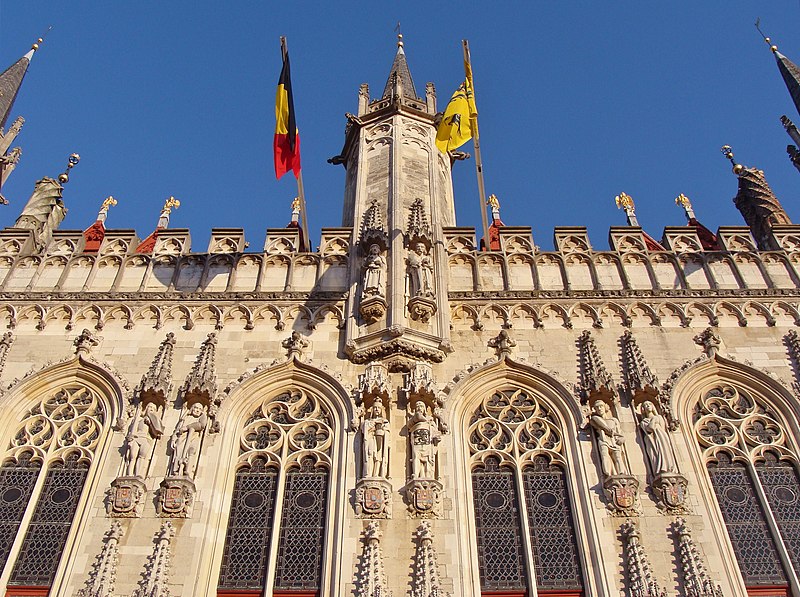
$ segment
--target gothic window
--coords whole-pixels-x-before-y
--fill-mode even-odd
[[[24,587],[35,595],[38,588],[44,595],[52,583],[66,543],[96,449],[103,434],[108,417],[103,402],[95,392],[83,385],[73,384],[60,389],[42,401],[23,418],[11,440],[0,468],[0,566],[13,565],[8,584],[11,591],[15,587]],[[22,540],[17,554],[12,554],[15,538],[21,534]],[[27,514],[30,522],[23,526]]]
[[[800,565],[800,486],[794,450],[776,413],[743,389],[729,384],[720,384],[705,392],[698,403],[694,414],[696,437],[705,450],[708,472],[745,584],[752,595],[786,595],[789,583],[788,576],[794,573],[782,563],[789,561],[796,571]],[[776,522],[775,528],[770,525],[769,518]]]
[[[240,451],[217,595],[258,596],[271,585],[276,595],[314,595],[321,586],[330,463],[333,435],[331,414],[318,398],[299,388],[292,388],[273,398],[264,400],[248,419],[240,436]]]
[[[485,398],[473,415],[468,433],[472,465],[472,483],[481,588],[486,593],[501,591],[521,595],[529,593],[529,570],[536,576],[536,594],[580,595],[584,586],[567,484],[563,437],[558,421],[538,395],[517,389],[496,392]]]

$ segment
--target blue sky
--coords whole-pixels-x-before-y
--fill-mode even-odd
[[[731,144],[740,162],[761,168],[791,217],[800,222],[796,201],[800,178],[784,152],[789,139],[778,121],[782,113],[800,122],[769,50],[752,25],[757,16],[782,52],[800,64],[800,3],[794,1],[552,2],[465,2],[436,5],[402,2],[36,2],[0,1],[0,69],[14,62],[49,25],[55,26],[34,59],[13,112],[27,119],[17,143],[23,147],[22,161],[2,191],[12,204],[0,207],[0,226],[12,225],[38,178],[59,174],[73,150],[83,157],[64,193],[69,213],[61,228],[84,229],[93,222],[102,200],[111,193],[119,200],[106,222],[110,228],[135,228],[142,238],[153,230],[164,198],[174,194],[182,203],[170,226],[191,228],[194,251],[205,251],[211,227],[243,227],[252,250],[261,250],[266,228],[286,225],[296,187],[292,176],[275,181],[272,164],[275,87],[280,69],[279,35],[288,36],[312,242],[318,244],[320,227],[341,225],[344,168],[325,163],[343,146],[344,112],[356,112],[358,85],[367,81],[374,97],[382,92],[395,50],[394,26],[400,20],[410,67],[419,93],[427,81],[435,82],[441,108],[462,79],[460,39],[468,38],[472,51],[487,190],[499,196],[506,225],[531,225],[537,245],[550,249],[554,225],[587,225],[595,248],[606,248],[609,225],[624,225],[624,214],[614,206],[614,196],[624,190],[635,199],[640,223],[658,239],[664,226],[686,222],[673,197],[683,192],[691,198],[698,216],[709,228],[744,224],[731,201],[738,185],[718,147]],[[458,225],[480,227],[474,161],[456,163],[454,175]]]

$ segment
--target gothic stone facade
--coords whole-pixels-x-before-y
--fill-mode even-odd
[[[374,101],[363,87],[340,160],[347,168],[343,227],[323,229],[318,251],[301,253],[297,229],[269,229],[262,252],[246,252],[241,230],[215,229],[206,253],[192,253],[188,230],[163,229],[150,254],[139,254],[133,231],[107,230],[98,249],[87,252],[83,232],[57,230],[44,250],[36,249],[29,230],[7,229],[0,234],[0,304],[2,384],[0,428],[0,586],[10,595],[283,595],[365,596],[592,595],[798,595],[800,411],[796,386],[800,311],[800,226],[774,226],[775,251],[758,251],[746,227],[720,228],[718,250],[704,250],[694,227],[666,228],[661,252],[649,250],[639,227],[612,228],[609,250],[591,247],[585,228],[555,228],[555,251],[540,251],[525,226],[499,228],[499,249],[478,251],[475,230],[455,226],[450,161],[434,148],[434,88],[418,99],[396,63],[386,94]]]

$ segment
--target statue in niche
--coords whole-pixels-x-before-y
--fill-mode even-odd
[[[162,436],[164,430],[162,422],[158,412],[158,406],[153,402],[148,402],[138,418],[133,421],[126,439],[127,444],[124,458],[125,462],[125,475],[143,478],[151,459],[154,442]]]
[[[384,280],[385,276],[386,262],[381,252],[380,246],[376,244],[372,244],[369,249],[369,252],[365,259],[364,264],[365,273],[364,274],[363,297],[376,296],[385,297],[385,284]]]
[[[362,475],[366,478],[384,478],[388,476],[389,436],[389,421],[385,416],[383,403],[379,399],[374,402],[370,410],[369,416],[365,418],[362,424],[363,448],[363,466]]]
[[[418,399],[414,404],[414,410],[408,422],[408,431],[411,442],[411,473],[412,479],[435,479],[437,448],[440,439],[436,422],[433,417],[428,415],[426,403]]]
[[[416,243],[413,251],[409,252],[407,260],[409,270],[410,290],[411,297],[417,296],[428,297],[433,297],[433,264],[427,248],[424,243]]]
[[[172,458],[169,470],[169,474],[174,477],[180,476],[193,477],[196,467],[196,456],[199,449],[202,435],[208,422],[208,418],[205,407],[199,402],[195,402],[181,417],[170,440],[170,446],[172,450]]]
[[[677,465],[672,449],[666,420],[656,409],[652,401],[644,401],[641,406],[640,427],[644,434],[644,440],[646,451],[652,467],[653,473],[656,476],[666,473],[677,473]]]
[[[624,437],[621,432],[621,422],[611,414],[609,405],[602,400],[596,400],[592,407],[593,413],[590,417],[589,422],[596,434],[600,456],[602,472],[607,476],[630,475],[625,458]]]

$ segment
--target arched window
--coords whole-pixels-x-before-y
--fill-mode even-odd
[[[317,397],[299,388],[291,388],[277,396],[263,401],[248,419],[240,436],[238,462],[218,588],[218,596],[235,595],[239,597],[258,596],[271,586],[273,595],[317,595],[321,584],[331,449],[334,436],[331,413]]]
[[[481,588],[484,595],[531,595],[530,580],[532,570],[537,595],[582,595],[583,580],[567,484],[563,437],[558,421],[544,402],[534,393],[519,389],[496,391],[484,399],[472,417],[468,433],[472,465],[473,498]]]
[[[75,383],[65,386],[37,404],[18,425],[0,467],[0,568],[11,568],[7,595],[47,595],[56,573],[97,447],[109,419],[106,408],[97,393],[84,385]]]
[[[751,595],[781,596],[790,594],[789,587],[797,581],[795,570],[800,570],[800,480],[798,476],[796,452],[777,414],[743,388],[723,382],[705,392],[695,407],[694,418],[696,437],[705,450],[708,473],[746,586]]]

